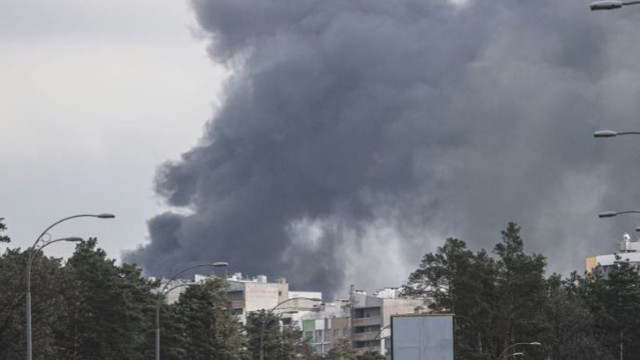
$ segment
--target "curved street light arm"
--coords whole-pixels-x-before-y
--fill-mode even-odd
[[[199,264],[193,265],[182,270],[172,276],[167,282],[164,286],[159,293],[161,293],[165,291],[171,283],[173,281],[179,276],[186,272],[195,268],[202,267],[211,267],[226,266],[229,264],[222,262],[217,262],[215,263],[211,263]]]
[[[614,217],[618,215],[629,214],[640,214],[640,210],[628,210],[626,211],[610,211],[602,212],[598,214],[598,217],[603,218]]]
[[[616,137],[619,135],[640,135],[640,131],[633,131],[619,132],[611,130],[599,130],[594,132],[593,136],[596,138],[605,138]]]
[[[626,211],[621,211],[617,212],[617,215],[628,214],[640,214],[640,211],[636,210],[630,210]]]
[[[268,311],[271,312],[272,312],[278,308],[282,305],[288,302],[295,300],[304,300],[317,301],[322,302],[323,300],[318,298],[302,297],[295,297],[283,301],[274,306],[273,308]]]
[[[509,350],[519,345],[524,345],[541,346],[541,343],[539,342],[523,342],[519,343],[516,343],[509,346],[500,353],[496,360],[500,360]]]
[[[199,285],[198,283],[187,283],[185,284],[180,284],[172,287],[166,291],[165,291],[164,295],[166,295],[176,289],[182,287],[186,287],[190,286]]]
[[[75,218],[84,217],[91,217],[104,219],[111,218],[115,218],[115,215],[111,214],[78,214],[80,215],[75,215],[64,218],[57,221],[52,224],[43,231],[37,238],[31,248],[35,248],[37,244],[45,234],[47,234],[49,230],[50,230],[57,225],[61,223]]]
[[[373,340],[375,340],[379,338],[384,330],[391,327],[391,325],[387,325],[383,327],[382,327],[378,332],[374,338]]]
[[[31,247],[28,255],[27,270],[27,276],[26,278],[27,284],[28,287],[30,283],[30,273],[34,255],[36,251],[40,251],[46,247],[54,243],[63,241],[70,242],[79,242],[84,240],[79,237],[65,237],[67,238],[62,238],[48,241],[44,242],[41,246],[37,247]]]
[[[318,301],[322,302],[323,300],[318,298],[300,297],[295,297],[293,298],[287,299],[278,303],[272,308],[264,312],[262,320],[260,335],[260,355],[259,359],[264,360],[264,334],[266,326],[266,320],[268,316],[272,314],[277,308],[286,303],[295,300],[304,299],[314,301]]]
[[[595,1],[590,4],[590,8],[592,11],[599,10],[611,10],[620,8],[626,5],[630,5],[639,4],[640,1],[632,1],[624,2],[617,0],[604,0],[602,1]]]
[[[181,287],[189,287],[187,286],[198,285],[195,283],[183,283],[185,284],[180,284],[172,287],[168,289],[165,291],[159,291],[159,294],[165,296],[167,295],[174,290]],[[157,298],[158,306],[157,308],[159,309],[159,307],[162,301],[162,296],[158,296]]]

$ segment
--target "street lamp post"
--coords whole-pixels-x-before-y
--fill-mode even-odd
[[[271,310],[264,313],[261,325],[261,329],[260,334],[261,334],[260,341],[260,360],[264,360],[264,334],[266,330],[266,321],[269,316],[273,313],[272,310]],[[285,314],[294,314],[298,313],[298,311],[292,310],[291,311],[287,311],[279,313],[275,316],[280,317]]]
[[[632,1],[624,2],[616,0],[605,0],[603,1],[598,1],[590,3],[590,8],[592,11],[601,10],[611,10],[620,8],[624,6],[629,5],[640,4],[640,1]]]
[[[36,239],[32,246],[26,250],[29,252],[25,276],[26,294],[26,316],[27,360],[32,360],[33,355],[32,348],[32,322],[31,299],[31,283],[30,279],[31,275],[31,268],[33,260],[33,256],[36,251],[41,250],[47,246],[57,242],[65,241],[72,242],[82,241],[82,239],[77,237],[69,237],[46,241],[42,241],[44,236],[49,234],[47,232],[60,223],[76,218],[85,217],[91,217],[103,219],[110,219],[116,216],[112,214],[80,214],[78,215],[70,216],[57,221],[45,229]]]
[[[315,298],[301,297],[296,297],[289,299],[285,300],[277,304],[272,308],[265,312],[262,321],[261,325],[260,338],[260,360],[264,360],[264,334],[266,326],[266,320],[268,316],[274,312],[277,308],[286,303],[291,301],[300,299],[304,300],[317,301],[322,301],[322,299]],[[284,312],[287,313],[297,313],[295,312]]]
[[[522,343],[517,343],[513,344],[502,351],[496,359],[496,360],[500,360],[502,357],[506,355],[509,350],[519,345],[539,346],[541,346],[541,342],[520,342]],[[515,353],[509,356],[515,356],[513,355],[518,354],[520,353]],[[524,355],[524,352],[520,354]]]
[[[383,331],[391,328],[391,325],[387,325],[382,327],[381,328],[374,337],[374,339],[372,340],[380,339],[380,354],[385,355],[386,355],[387,351],[386,340],[392,336],[392,334],[384,336],[382,336]],[[418,308],[417,306],[416,309]]]
[[[197,264],[188,267],[180,271],[173,275],[161,289],[158,293],[156,305],[156,316],[155,320],[156,326],[156,331],[155,352],[156,354],[155,359],[160,360],[160,306],[163,298],[162,296],[167,294],[175,289],[186,285],[184,284],[169,288],[169,286],[177,277],[186,272],[195,268],[202,267],[224,267],[228,266],[228,262],[215,262],[213,263]]]

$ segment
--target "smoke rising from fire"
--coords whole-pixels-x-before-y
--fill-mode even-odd
[[[631,226],[631,220],[599,221],[596,215],[599,210],[633,207],[639,191],[632,180],[637,174],[637,155],[630,141],[598,142],[590,135],[599,128],[637,129],[639,70],[636,15],[591,13],[584,1],[473,1],[453,3],[443,0],[331,0],[195,0],[192,4],[202,34],[208,38],[210,58],[232,70],[220,109],[213,115],[199,144],[160,168],[156,181],[157,192],[169,205],[189,210],[160,214],[149,221],[150,243],[126,256],[153,275],[166,275],[192,263],[215,260],[230,261],[232,270],[287,277],[296,287],[342,293],[350,282],[365,288],[399,284],[415,268],[424,252],[435,250],[447,236],[460,237],[474,249],[493,247],[508,220],[522,224],[527,249],[548,255],[550,271],[582,270],[584,256],[610,251],[614,240]]]

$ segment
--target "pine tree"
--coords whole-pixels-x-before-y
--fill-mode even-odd
[[[185,341],[184,348],[187,360],[207,360],[211,359],[224,360],[247,360],[246,343],[241,331],[241,326],[237,319],[232,313],[231,305],[226,292],[226,284],[222,279],[208,279],[203,285],[190,287],[181,295],[176,307],[176,314],[185,327],[184,337]]]
[[[265,360],[281,360],[281,353],[280,318],[272,312],[265,310],[252,312],[247,315],[247,324],[245,328],[248,341],[248,348],[252,359],[258,360],[262,350]]]
[[[546,261],[544,257],[538,254],[528,255],[524,254],[524,243],[520,235],[520,227],[510,221],[506,229],[502,231],[502,241],[494,246],[494,252],[499,258],[497,262],[496,302],[494,310],[497,320],[496,328],[499,333],[494,335],[496,340],[496,356],[515,343],[528,342],[538,342],[546,329],[542,310],[545,304],[545,283],[544,272]],[[531,348],[528,353],[538,350]],[[505,358],[509,355],[505,354]]]
[[[404,296],[425,298],[429,304],[430,309],[439,312],[447,312],[454,313],[456,317],[456,358],[461,359],[483,359],[489,356],[488,340],[485,329],[492,325],[491,320],[492,312],[491,305],[494,301],[494,287],[496,272],[495,263],[483,250],[475,254],[466,248],[466,242],[453,238],[447,238],[443,247],[438,248],[436,253],[425,253],[419,268],[410,275],[407,283],[403,289]]]
[[[68,281],[63,290],[67,305],[63,309],[66,316],[65,328],[58,335],[58,342],[64,346],[61,357],[69,360],[128,359],[135,360],[144,358],[144,354],[154,347],[148,334],[153,328],[153,309],[155,298],[151,292],[152,283],[142,278],[140,269],[132,265],[117,266],[114,260],[108,259],[104,251],[96,247],[97,243],[95,238],[77,245],[76,251],[68,261],[66,269]]]
[[[10,238],[7,236],[1,234],[3,232],[7,230],[7,228],[5,224],[4,223],[4,218],[2,218],[0,217],[0,243],[8,243],[10,242]]]

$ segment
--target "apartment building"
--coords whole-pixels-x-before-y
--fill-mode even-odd
[[[384,333],[384,330],[389,328],[391,323],[391,316],[398,315],[416,313],[424,310],[424,299],[415,299],[399,298],[399,289],[384,289],[375,294],[369,295],[363,291],[352,290],[350,298],[353,305],[351,309],[352,313],[352,336],[351,336],[353,347],[360,353],[370,350],[379,350],[382,354],[386,354],[389,349],[388,335]]]
[[[396,288],[388,288],[369,295],[364,291],[351,290],[350,299],[321,304],[300,316],[301,329],[315,347],[318,353],[325,354],[342,338],[348,338],[356,350],[360,353],[370,350],[377,350],[383,354],[387,353],[390,346],[389,337],[391,316],[395,315],[415,313],[417,309],[424,310],[424,299],[407,299],[399,297],[400,290]]]

